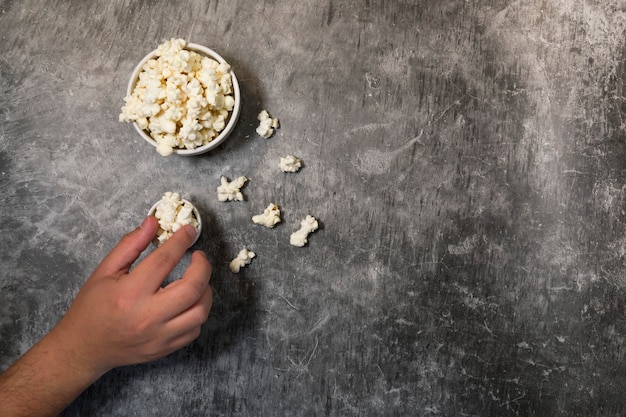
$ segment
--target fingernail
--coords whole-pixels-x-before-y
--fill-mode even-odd
[[[195,239],[197,232],[196,234],[196,229],[191,225],[185,225],[183,228],[188,235],[193,239]]]

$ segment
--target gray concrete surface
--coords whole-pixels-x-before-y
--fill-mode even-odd
[[[123,234],[138,225],[152,203],[166,191],[176,191],[198,204],[208,225],[196,247],[205,250],[214,263],[215,305],[201,336],[193,345],[154,363],[115,370],[104,376],[66,410],[67,416],[625,416],[626,281],[624,92],[626,7],[622,1],[545,0],[541,1],[469,0],[380,1],[157,1],[0,0],[0,260],[0,367],[2,371],[57,322],[91,271]],[[215,49],[231,63],[243,88],[243,114],[230,140],[201,158],[161,157],[118,118],[128,79],[135,64],[159,43],[174,36]],[[245,203],[218,203],[215,189],[221,175],[249,177]],[[290,247],[288,237],[307,213],[318,217],[323,225],[305,248]],[[254,135],[256,113],[265,108],[281,120],[282,128],[268,141]],[[283,223],[269,231],[250,222],[271,201],[283,209]],[[245,244],[259,255],[240,275],[231,274],[227,264]],[[296,176],[277,171],[278,158],[292,152],[306,164]],[[187,257],[171,278],[183,270]]]

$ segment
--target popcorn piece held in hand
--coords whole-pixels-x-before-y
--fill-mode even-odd
[[[174,192],[166,192],[163,196],[156,208],[154,215],[157,218],[159,226],[156,239],[159,245],[163,243],[173,235],[178,230],[185,225],[192,224],[198,233],[199,227],[199,222],[194,215],[193,206],[189,203],[180,199],[179,194]]]
[[[290,239],[290,244],[299,247],[303,247],[308,241],[308,235],[314,231],[318,229],[318,222],[313,216],[307,215],[305,219],[301,223],[301,228],[297,231],[291,234]]]
[[[280,216],[280,211],[277,205],[270,203],[263,213],[252,217],[252,221],[256,224],[262,225],[268,228],[272,228],[281,221]]]
[[[262,110],[257,117],[260,123],[256,130],[257,134],[266,139],[270,138],[274,134],[275,129],[279,128],[279,122],[277,118],[272,118],[266,110]]]
[[[246,182],[247,180],[246,176],[241,176],[231,182],[230,183],[226,177],[222,176],[221,179],[221,185],[217,187],[218,196],[218,200],[222,202],[235,200],[238,201],[243,201],[244,199],[243,195],[240,190]]]
[[[238,273],[240,270],[242,268],[249,264],[256,255],[254,252],[250,251],[245,248],[243,248],[239,253],[235,259],[230,262],[230,268],[233,273]]]
[[[294,156],[288,154],[288,156],[280,158],[279,167],[284,172],[289,172],[294,173],[298,171],[302,165],[301,160]]]

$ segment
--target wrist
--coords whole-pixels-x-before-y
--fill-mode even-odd
[[[57,330],[53,330],[36,344],[14,363],[4,374],[0,375],[0,415],[8,415],[18,417],[35,416],[50,417],[58,415],[77,397],[100,376],[104,373],[90,366],[77,355],[65,348],[67,341],[62,339],[62,334]]]
[[[83,384],[85,389],[112,368],[97,361],[97,356],[83,340],[84,335],[73,332],[66,332],[62,321],[47,335],[41,340],[42,348],[46,350],[54,359],[55,363],[63,364],[67,371],[73,375],[77,383]]]

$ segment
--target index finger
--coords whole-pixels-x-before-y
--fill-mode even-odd
[[[194,227],[190,225],[186,225],[177,231],[165,242],[150,254],[135,267],[132,274],[138,276],[141,280],[140,284],[145,286],[146,290],[153,292],[157,291],[167,276],[176,266],[195,239],[196,231]]]

